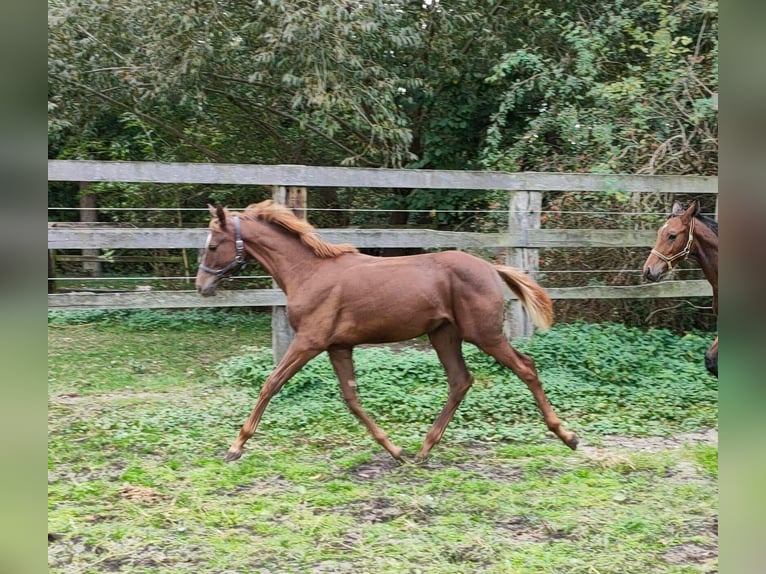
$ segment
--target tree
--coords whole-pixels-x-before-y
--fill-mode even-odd
[[[483,164],[488,167],[510,170],[577,171],[685,174],[717,174],[717,115],[712,97],[718,90],[717,2],[706,0],[679,3],[666,0],[623,0],[597,3],[561,2],[523,5],[520,20],[527,28],[525,45],[505,54],[497,63],[488,81],[503,88],[486,143]]]
[[[49,5],[49,128],[52,140],[58,143],[69,134],[78,134],[98,116],[125,112],[177,142],[165,148],[179,158],[237,162],[330,164],[392,167],[475,168],[497,88],[483,81],[513,36],[506,2],[455,1],[445,7],[437,0],[423,4],[403,1],[373,0],[369,2],[282,0],[249,3],[215,2],[94,1],[56,0]],[[442,198],[422,194],[414,203],[437,207]],[[476,202],[476,195],[454,192],[450,203]],[[414,190],[395,190],[405,209]]]
[[[717,119],[709,96],[717,91],[717,3],[711,1],[629,0],[586,2],[548,0],[532,3],[509,0],[426,0],[422,3],[402,0],[256,0],[252,2],[156,0],[53,0],[49,5],[49,135],[53,157],[75,149],[106,158],[117,152],[93,127],[104,122],[129,132],[139,123],[156,135],[151,152],[162,159],[448,169],[554,170],[663,173],[714,173],[717,156]],[[439,191],[393,189],[381,206],[399,209],[480,209],[490,204],[492,197],[465,190]],[[424,217],[417,221],[449,227],[466,226],[467,215]],[[81,146],[84,134],[95,134],[97,146]]]

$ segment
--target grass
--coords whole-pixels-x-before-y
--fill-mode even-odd
[[[219,312],[207,314],[107,313],[49,317],[49,568],[51,572],[444,572],[568,572],[714,572],[717,568],[717,439],[705,429],[715,426],[717,382],[706,375],[695,352],[707,342],[701,334],[679,339],[665,332],[640,333],[614,326],[566,325],[519,345],[535,358],[558,414],[582,436],[583,448],[573,453],[545,432],[524,385],[477,356],[468,357],[478,381],[427,464],[397,466],[346,411],[325,360],[315,360],[273,400],[246,455],[236,463],[225,465],[220,458],[253,405],[263,374],[270,370],[268,354],[257,347],[269,344],[268,316]],[[447,391],[430,354],[369,349],[357,357],[362,403],[392,436],[413,452],[440,406]],[[672,358],[659,357],[662,345]]]

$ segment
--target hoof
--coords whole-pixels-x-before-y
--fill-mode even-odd
[[[564,440],[564,442],[570,449],[575,450],[576,450],[579,443],[579,439],[576,434],[572,432],[570,437],[566,440]]]
[[[243,451],[239,450],[241,451],[233,450],[229,449],[226,453],[224,458],[224,462],[232,462],[239,459],[242,455]]]
[[[395,453],[391,453],[393,458],[397,463],[399,465],[409,464],[411,462],[409,458],[406,454],[403,448],[399,448]]]

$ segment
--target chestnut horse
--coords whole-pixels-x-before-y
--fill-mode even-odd
[[[254,433],[269,402],[285,382],[322,351],[327,351],[348,408],[367,428],[376,441],[398,461],[405,459],[403,449],[392,443],[361,406],[357,395],[352,350],[358,344],[396,342],[427,334],[445,370],[449,386],[448,400],[423,441],[416,460],[425,460],[433,446],[438,442],[473,381],[462,355],[461,342],[470,341],[510,369],[529,387],[548,428],[573,450],[578,445],[577,435],[564,429],[545,394],[532,359],[512,348],[503,334],[504,282],[521,301],[538,329],[549,327],[552,322],[552,304],[547,294],[521,270],[489,263],[466,253],[455,251],[387,258],[364,255],[348,244],[331,244],[320,239],[311,225],[295,216],[290,209],[269,200],[249,206],[241,214],[210,206],[210,231],[196,279],[197,291],[205,297],[214,295],[220,280],[239,270],[250,257],[263,265],[287,296],[287,315],[296,335],[282,359],[264,383],[255,407],[226,454],[225,461],[237,460],[243,453],[244,445]]]
[[[664,278],[672,268],[675,262],[679,262],[691,257],[699,263],[706,278],[711,284],[713,291],[713,312],[718,315],[718,225],[716,221],[700,214],[699,202],[695,201],[685,208],[678,202],[673,204],[671,216],[659,230],[656,243],[643,267],[643,275],[647,280],[656,282]],[[705,354],[705,364],[709,372],[718,377],[718,335]]]

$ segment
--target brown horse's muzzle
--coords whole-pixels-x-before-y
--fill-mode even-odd
[[[656,282],[660,281],[666,272],[666,264],[662,262],[659,262],[654,265],[645,264],[642,275],[644,279],[650,282]]]

